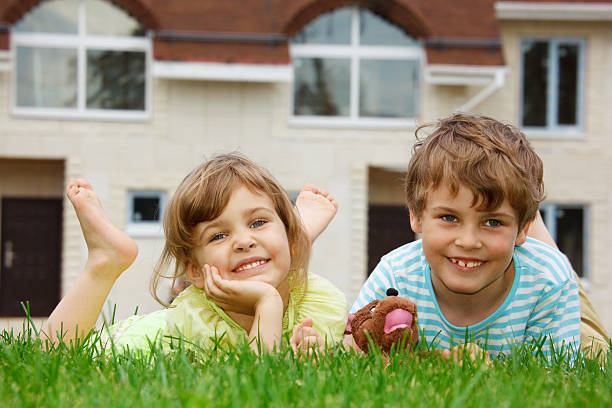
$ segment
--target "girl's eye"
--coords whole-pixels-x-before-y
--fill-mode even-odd
[[[217,233],[212,236],[211,241],[214,241],[222,239],[226,237],[228,235],[224,233]]]
[[[456,217],[452,215],[444,215],[440,217],[443,221],[452,223],[457,221],[457,217]]]
[[[494,219],[490,219],[485,221],[485,225],[489,227],[497,227],[502,225],[501,221]]]
[[[251,228],[257,228],[261,226],[262,226],[267,223],[267,221],[262,219],[258,219],[251,224]]]

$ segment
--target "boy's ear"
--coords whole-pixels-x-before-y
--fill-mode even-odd
[[[186,272],[188,276],[191,283],[196,287],[201,289],[204,288],[204,276],[201,268],[191,263],[188,264]]]
[[[422,231],[422,224],[421,217],[414,214],[415,213],[411,210],[409,211],[410,217],[410,223],[412,230],[416,233],[421,233]]]
[[[533,221],[533,219],[529,219],[525,224],[518,232],[515,242],[515,246],[519,246],[525,243],[528,232],[530,226]]]

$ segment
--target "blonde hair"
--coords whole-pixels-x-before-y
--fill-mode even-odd
[[[233,153],[216,156],[205,162],[189,173],[181,183],[168,203],[164,212],[163,225],[166,240],[162,253],[153,273],[150,289],[154,298],[160,303],[167,306],[157,295],[157,289],[161,278],[176,279],[186,274],[187,267],[198,264],[192,251],[200,245],[199,238],[195,232],[195,228],[199,223],[217,218],[223,211],[235,187],[243,185],[255,192],[266,194],[273,202],[277,213],[285,227],[289,244],[291,259],[288,277],[291,288],[301,285],[305,288],[307,277],[307,269],[310,253],[310,242],[299,216],[295,213],[291,200],[286,192],[268,172],[240,154]],[[173,273],[165,274],[171,266],[174,262]]]
[[[439,121],[433,133],[422,139],[419,134],[423,129],[435,124],[422,125],[416,130],[417,139],[409,165],[405,183],[407,206],[415,215],[420,216],[426,205],[427,192],[435,189],[443,182],[448,183],[451,194],[456,195],[461,185],[469,188],[474,196],[472,205],[478,204],[479,209],[490,210],[497,209],[506,198],[517,213],[520,227],[535,216],[540,202],[544,199],[543,170],[542,162],[530,145],[525,136],[516,127],[504,124],[490,117],[465,114],[455,114]]]

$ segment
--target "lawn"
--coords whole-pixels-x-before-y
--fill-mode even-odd
[[[316,359],[300,359],[289,350],[259,356],[247,349],[227,352],[218,350],[193,352],[180,348],[170,353],[154,350],[146,355],[114,354],[110,352],[96,356],[96,349],[87,345],[61,346],[47,352],[33,336],[17,335],[4,331],[0,336],[0,407],[196,407],[216,406],[255,407],[324,407],[345,406],[368,407],[396,406],[459,407],[523,407],[612,406],[612,371],[609,363],[602,369],[597,362],[579,357],[575,364],[569,364],[563,353],[559,353],[551,362],[537,355],[537,344],[525,345],[506,358],[494,360],[489,366],[479,361],[462,363],[447,362],[429,353],[419,352],[419,356],[395,354],[386,363],[380,354],[361,355],[339,349]]]

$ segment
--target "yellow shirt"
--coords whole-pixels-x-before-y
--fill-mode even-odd
[[[148,350],[151,342],[160,342],[166,350],[173,339],[185,339],[188,347],[190,343],[205,348],[212,348],[215,344],[231,348],[248,341],[248,333],[235,322],[205,294],[205,290],[190,286],[181,293],[172,303],[173,307],[143,316],[133,316],[110,327],[108,331],[109,344],[114,344],[117,348],[135,350]],[[303,293],[299,288],[292,288],[287,309],[283,317],[282,328],[283,334],[291,335],[304,318],[309,317],[313,319],[313,328],[330,344],[341,343],[347,320],[347,304],[344,294],[326,279],[314,274],[308,274],[307,292]]]

